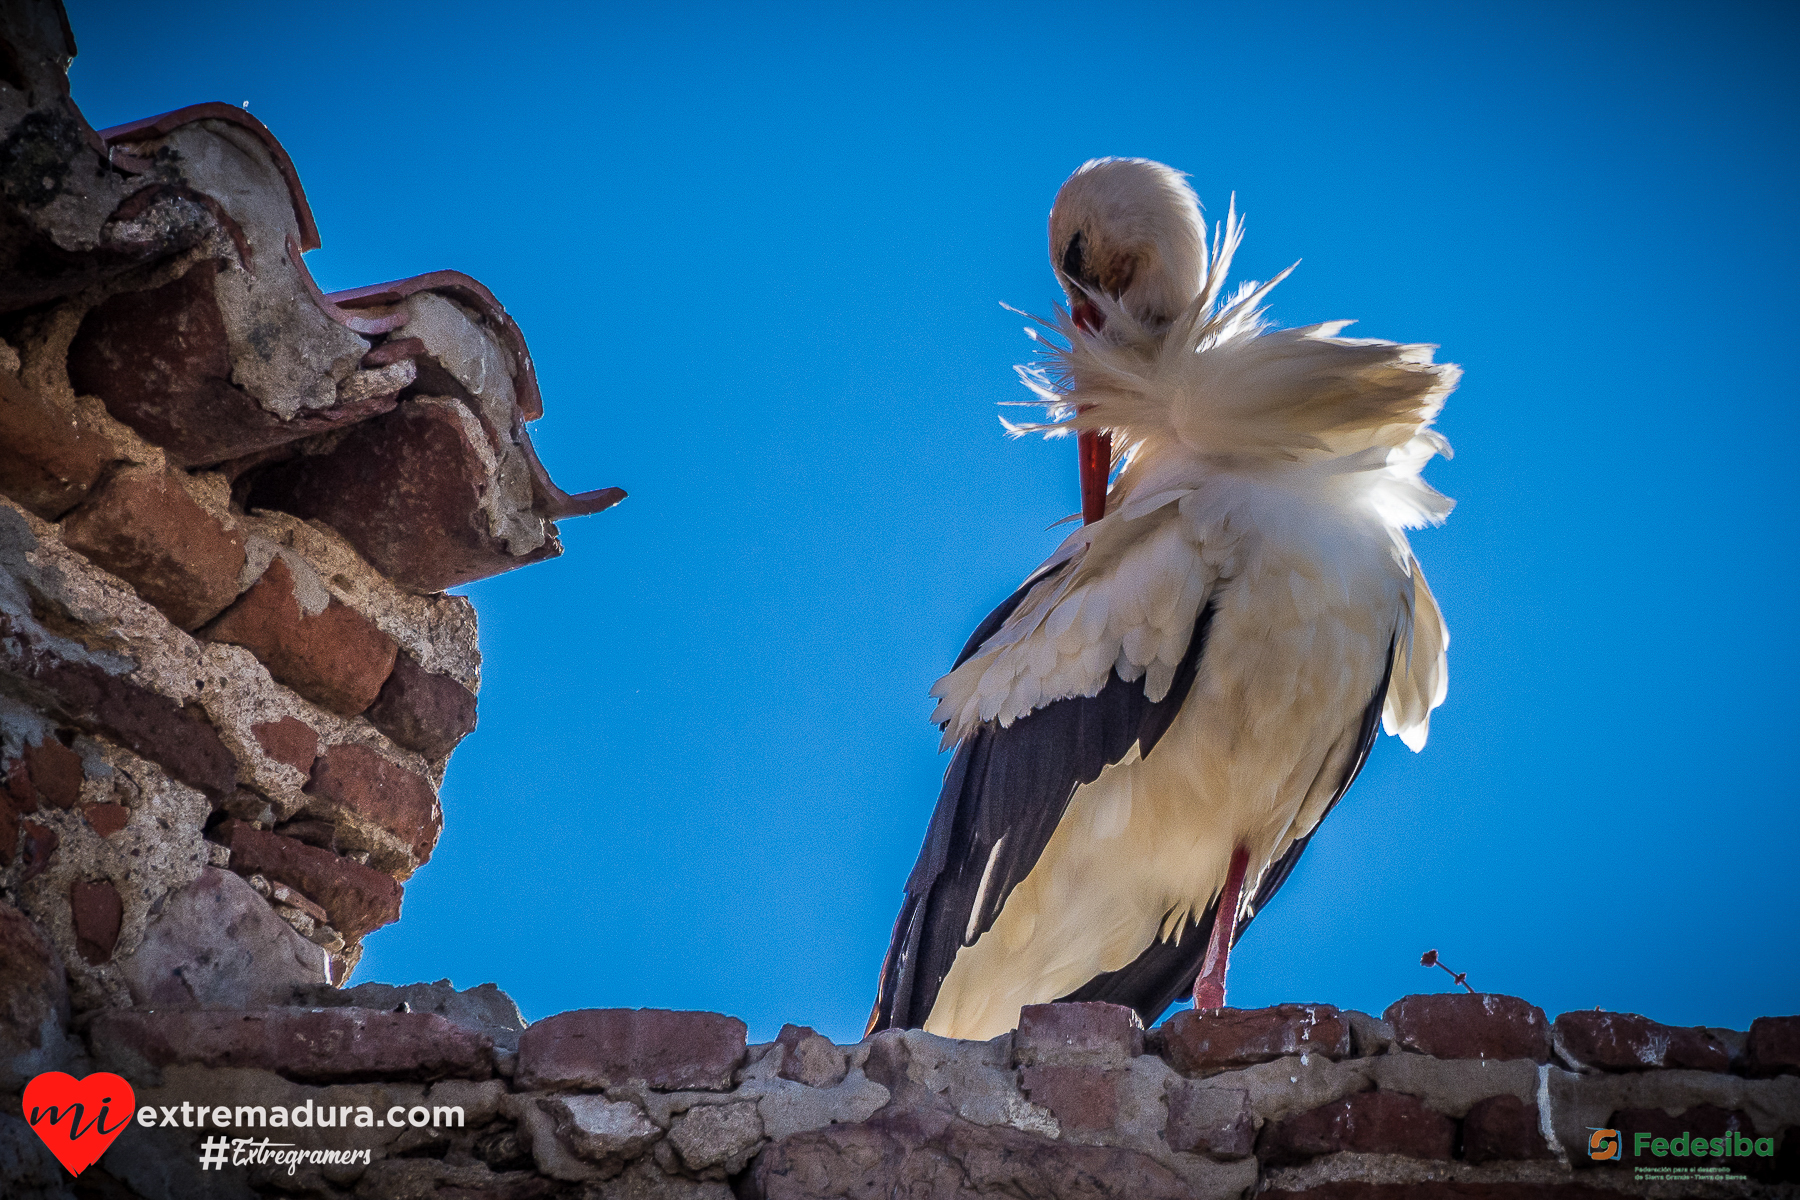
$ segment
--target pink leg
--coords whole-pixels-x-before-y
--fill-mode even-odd
[[[1242,888],[1247,868],[1248,849],[1240,844],[1233,852],[1224,886],[1220,895],[1211,936],[1201,971],[1195,982],[1193,996],[1196,1010],[1224,1008],[1226,1000],[1226,977],[1230,950],[1235,934]]]

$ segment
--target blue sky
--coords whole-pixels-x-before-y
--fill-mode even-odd
[[[437,857],[408,883],[403,921],[370,937],[358,980],[499,982],[533,1019],[572,1007],[649,1006],[729,1011],[762,1039],[790,1019],[854,1041],[943,769],[926,693],[972,628],[1059,540],[1046,526],[1078,507],[1073,445],[1004,439],[997,418],[1030,347],[1001,301],[1044,312],[1058,299],[1042,238],[1055,187],[1087,157],[1141,154],[1185,169],[1214,217],[1234,192],[1249,224],[1237,271],[1256,279],[1303,260],[1272,300],[1280,324],[1356,317],[1359,335],[1434,342],[1467,372],[1441,423],[1459,453],[1429,476],[1460,503],[1448,526],[1413,539],[1452,628],[1450,695],[1420,756],[1389,737],[1233,958],[1232,1002],[1322,1001],[1369,1010],[1449,982],[1417,961],[1431,947],[1480,989],[1524,995],[1551,1012],[1601,1005],[1676,1023],[1744,1027],[1754,1015],[1800,1010],[1796,638],[1796,183],[1800,17],[1778,5],[1291,5],[693,6],[71,2],[74,96],[96,128],[206,100],[249,101],[299,165],[325,243],[308,261],[328,290],[454,266],[487,283],[523,325],[547,408],[533,438],[564,488],[626,487],[619,509],[563,525],[565,557],[473,586],[486,662],[480,727],[453,758]]]

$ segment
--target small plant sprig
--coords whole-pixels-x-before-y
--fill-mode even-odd
[[[1453,984],[1463,986],[1470,994],[1474,994],[1474,990],[1466,981],[1466,973],[1458,973],[1451,970],[1448,966],[1441,962],[1435,949],[1430,949],[1423,954],[1420,960],[1420,965],[1427,967],[1438,966],[1453,977]]]

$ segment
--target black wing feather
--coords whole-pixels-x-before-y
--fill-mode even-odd
[[[1153,1025],[1173,1002],[1191,993],[1203,962],[1216,918],[1218,903],[1216,897],[1199,920],[1185,922],[1178,938],[1155,942],[1124,968],[1098,976],[1059,1001],[1105,1001],[1136,1008],[1146,1027]],[[1252,902],[1234,932],[1233,945],[1242,937],[1250,921],[1261,912],[1288,878],[1318,828],[1348,790],[1366,762],[1376,736],[1392,670],[1394,654],[1390,644],[1387,670],[1366,707],[1355,730],[1355,749],[1320,820],[1307,835],[1296,840],[1264,874]]]
[[[906,893],[884,966],[870,1030],[922,1026],[958,950],[989,929],[1012,890],[1033,868],[1078,786],[1093,782],[1106,767],[1123,759],[1135,743],[1146,757],[1172,723],[1195,680],[1214,609],[1210,601],[1199,615],[1186,652],[1162,701],[1149,702],[1141,679],[1127,683],[1114,671],[1098,695],[1057,700],[1002,728],[995,722],[984,722],[958,744]],[[957,662],[961,664],[1002,625],[1032,587],[1055,574],[1059,566],[1032,578],[983,622]],[[978,911],[975,902],[992,857],[992,876]]]

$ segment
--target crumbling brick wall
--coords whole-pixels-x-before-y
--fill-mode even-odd
[[[1180,1014],[1146,1034],[1128,1009],[1092,1004],[1027,1008],[1016,1032],[983,1044],[891,1031],[846,1048],[795,1025],[753,1047],[741,1022],[721,1014],[583,1009],[530,1025],[495,985],[343,986],[369,932],[399,917],[404,883],[429,857],[446,819],[436,795],[453,748],[473,728],[480,667],[473,608],[444,589],[560,553],[555,520],[605,508],[622,492],[562,493],[538,464],[525,426],[543,412],[524,336],[483,286],[452,271],[323,296],[302,259],[319,237],[295,169],[271,133],[237,108],[206,104],[103,132],[88,128],[66,89],[73,39],[56,3],[0,5],[0,769],[0,1195],[62,1197],[753,1197],[1487,1197],[1789,1194],[1800,1167],[1800,1018],[1765,1018],[1747,1031],[1669,1028],[1629,1014],[1546,1014],[1510,996],[1409,996],[1378,1018],[1317,1005]],[[46,1071],[121,1073],[149,1115],[73,1181],[21,1117],[22,1088]],[[1747,1140],[1770,1151],[1701,1162],[1739,1170],[1742,1180],[1662,1185],[1587,1154],[1590,1128]],[[306,1112],[275,1138],[302,1149],[367,1151],[357,1163],[201,1165],[205,1139],[269,1137],[255,1110]],[[414,1117],[456,1109],[453,1127]]]
[[[430,855],[444,823],[436,793],[452,749],[474,726],[479,663],[473,607],[443,589],[561,553],[554,519],[602,509],[622,492],[567,496],[539,465],[524,426],[542,410],[523,334],[481,284],[450,271],[324,297],[301,257],[319,238],[294,167],[270,133],[241,110],[214,103],[96,133],[69,98],[65,69],[74,44],[57,4],[8,6],[6,78],[0,81],[0,720],[0,901],[42,930],[67,973],[73,1012],[153,1004],[273,1002],[349,975],[367,933],[398,918],[404,882]]]
[[[1800,1176],[1800,1018],[1761,1019],[1746,1033],[1668,1027],[1628,1014],[1577,1012],[1556,1019],[1512,996],[1447,994],[1405,997],[1379,1018],[1316,1004],[1178,1014],[1147,1034],[1129,1008],[1095,1003],[1027,1007],[1016,1030],[983,1044],[892,1030],[847,1047],[791,1025],[772,1043],[748,1046],[744,1024],[721,1014],[612,1009],[564,1012],[527,1026],[497,990],[367,984],[306,1007],[101,1011],[82,1032],[83,1069],[113,1070],[131,1080],[156,1127],[129,1130],[93,1170],[126,1195],[191,1198],[565,1197],[586,1200],[821,1200],[858,1197],[1216,1200],[1262,1195],[1312,1200],[1594,1200],[1624,1196],[1758,1198],[1794,1195]],[[197,1165],[203,1141],[227,1137],[316,1149],[367,1148],[369,1162],[326,1166],[250,1162],[208,1173]],[[0,1118],[0,1164],[18,1163],[14,1196],[62,1197],[56,1165],[15,1118]],[[1627,1148],[1642,1134],[1704,1148],[1687,1156],[1599,1162],[1588,1155],[1592,1129],[1620,1130]],[[306,1127],[248,1119],[238,1105],[308,1113]],[[1638,1165],[1694,1169],[1679,1183],[1638,1176]],[[455,1123],[425,1117],[455,1109]]]

